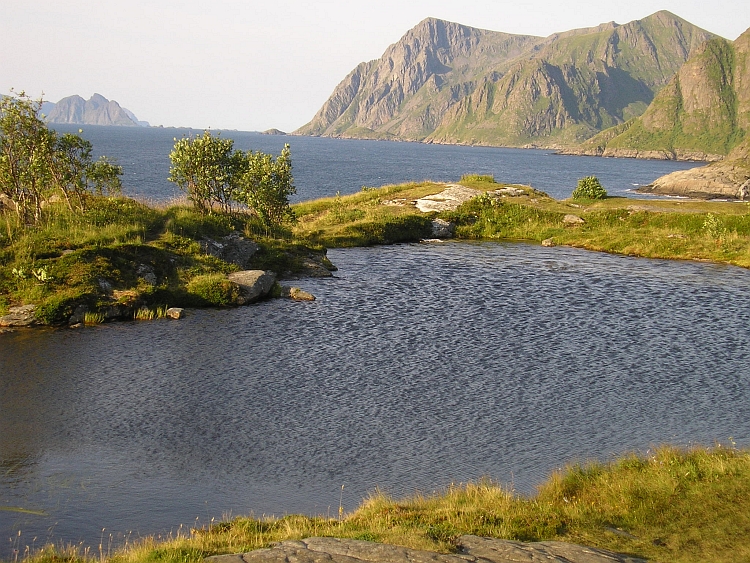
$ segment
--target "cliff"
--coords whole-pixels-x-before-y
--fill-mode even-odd
[[[612,22],[593,28],[573,30],[544,38],[487,31],[429,18],[408,32],[399,42],[389,47],[380,59],[360,64],[341,82],[314,118],[294,133],[337,137],[382,138],[442,143],[462,143],[517,146],[573,144],[643,112],[659,89],[668,83],[692,51],[712,35],[665,11],[622,26]]]
[[[746,139],[750,121],[750,29],[733,42],[717,37],[705,42],[690,58],[665,88],[661,90],[643,115],[620,126],[602,132],[581,145],[579,153],[608,156],[637,156],[700,160],[720,160]]]

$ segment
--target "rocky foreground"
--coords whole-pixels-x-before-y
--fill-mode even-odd
[[[458,538],[459,551],[454,554],[445,554],[359,540],[331,538],[310,538],[298,541],[284,541],[269,549],[262,549],[242,554],[214,556],[205,559],[206,563],[370,563],[509,563],[513,562],[542,563],[642,563],[644,560],[604,550],[556,541],[527,543],[465,535]]]

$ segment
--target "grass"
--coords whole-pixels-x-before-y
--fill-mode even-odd
[[[530,497],[488,480],[451,486],[439,493],[395,499],[376,491],[355,510],[338,518],[291,515],[280,518],[243,517],[176,534],[169,538],[145,538],[99,558],[112,563],[195,563],[212,554],[245,552],[285,540],[316,536],[354,538],[444,552],[455,551],[458,535],[467,534],[524,541],[559,540],[597,547],[667,563],[744,561],[750,557],[750,453],[730,446],[684,450],[664,446],[642,455],[626,455],[609,463],[594,462],[570,466],[550,476]],[[30,563],[45,563],[53,561],[82,561],[87,554],[76,548],[65,550],[47,548],[27,558]]]
[[[461,179],[462,185],[485,191],[488,195],[469,201],[455,211],[426,214],[420,213],[413,205],[414,199],[442,191],[445,185],[428,182],[371,189],[352,195],[317,200],[294,206],[300,220],[292,232],[297,239],[329,247],[344,247],[430,238],[429,220],[439,217],[456,223],[456,237],[460,239],[487,239],[541,242],[550,238],[556,245],[565,245],[612,253],[644,257],[710,261],[750,268],[750,208],[748,204],[714,201],[650,200],[610,197],[600,200],[558,201],[527,187],[523,196],[507,197],[491,195],[493,191],[505,186],[494,182],[492,176],[468,175]],[[563,220],[568,213],[584,218],[584,224],[568,227]]]
[[[140,319],[164,316],[160,308],[165,303],[181,306],[208,306],[229,304],[225,296],[232,297],[232,288],[226,287],[223,295],[210,294],[208,299],[190,289],[201,285],[193,281],[215,276],[222,279],[238,267],[205,253],[200,243],[206,237],[217,239],[235,231],[256,240],[261,248],[257,258],[264,268],[294,273],[304,266],[303,261],[294,257],[322,251],[319,247],[310,248],[288,241],[288,233],[280,230],[273,239],[254,217],[242,213],[202,215],[183,202],[154,207],[128,198],[91,197],[85,213],[72,213],[63,205],[47,205],[40,225],[32,228],[19,225],[14,214],[0,212],[0,314],[4,314],[12,304],[37,304],[37,319],[44,324],[64,324],[78,306],[84,306],[90,311],[88,324],[102,323],[105,312],[115,306],[122,310],[125,317]],[[153,273],[157,283],[147,282],[142,274],[145,270]]]

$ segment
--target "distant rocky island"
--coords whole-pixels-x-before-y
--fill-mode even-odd
[[[122,107],[115,100],[109,100],[103,96],[95,93],[89,100],[84,100],[81,96],[75,95],[67,97],[54,104],[46,102],[41,110],[45,114],[47,123],[56,124],[105,125],[107,126],[148,127],[150,123],[139,120],[132,112]]]

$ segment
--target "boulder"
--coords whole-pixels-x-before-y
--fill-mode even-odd
[[[206,558],[206,563],[281,563],[293,561],[299,563],[415,563],[514,563],[522,561],[532,563],[645,563],[644,560],[600,549],[554,541],[527,543],[465,535],[458,538],[459,553],[445,554],[359,540],[331,538],[308,538],[297,541],[283,541],[270,548],[234,555],[219,555]]]
[[[68,324],[72,326],[77,325],[84,322],[85,319],[85,315],[89,310],[88,306],[84,305],[78,305],[74,310],[72,314],[68,320]]]
[[[36,305],[25,305],[21,306],[10,307],[7,315],[0,317],[0,327],[26,327],[38,324],[35,315]]]
[[[276,280],[276,276],[272,271],[254,270],[247,270],[232,273],[227,278],[240,287],[240,296],[237,304],[242,305],[254,302],[268,295]]]
[[[184,318],[185,314],[183,308],[172,307],[172,308],[167,309],[166,313],[166,317],[172,319],[178,320]]]
[[[209,238],[204,238],[200,243],[202,249],[206,253],[238,266],[240,268],[247,268],[253,255],[259,250],[259,245],[252,241],[236,233],[231,234],[217,241]]]
[[[455,223],[444,220],[439,218],[432,221],[432,238],[439,239],[445,239],[452,238],[454,234],[456,226]]]
[[[145,264],[140,264],[137,268],[137,276],[145,281],[149,286],[153,286],[157,285],[157,277],[154,270],[152,266]]]
[[[555,247],[556,245],[553,238],[550,238],[543,240],[541,244],[542,244],[543,247]]]

